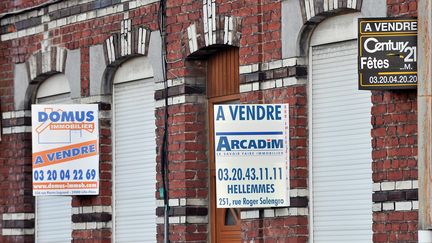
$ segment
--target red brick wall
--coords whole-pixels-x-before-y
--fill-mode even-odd
[[[204,104],[197,104],[185,103],[187,104],[174,105],[170,106],[168,110],[169,117],[168,122],[169,146],[168,144],[169,178],[169,199],[199,199],[206,201],[209,195],[209,181],[207,149],[207,143],[208,141],[206,123],[207,117],[207,106]],[[170,242],[183,242],[187,241],[206,242],[209,236],[209,232],[206,224],[181,224],[170,222]],[[160,108],[156,110],[157,131],[157,183],[156,187],[158,191],[155,196],[161,200],[159,190],[162,186],[161,163],[160,165],[162,139],[164,128],[164,108]],[[185,211],[181,213],[183,206],[172,206],[170,216],[174,217],[197,216],[207,216],[209,211],[207,206],[196,207],[192,206],[187,206]],[[158,242],[163,242],[163,224],[158,225],[157,234]],[[162,208],[158,208],[158,217],[163,217]]]
[[[13,110],[13,67],[12,60],[13,56],[11,55],[13,51],[11,48],[11,43],[4,42],[0,42],[0,100],[0,111],[4,111]]]
[[[373,179],[374,183],[385,182],[410,181],[411,180],[416,181],[418,176],[417,165],[417,92],[414,90],[406,91],[376,91],[372,92],[372,101],[373,105],[371,113],[372,115],[372,144],[373,150],[372,157]],[[417,242],[417,234],[418,210],[393,211],[395,210],[382,210],[373,212],[373,239],[375,243],[390,242]],[[414,201],[418,200],[417,189],[405,190],[395,190],[384,192],[374,193],[374,202],[401,202]],[[401,1],[399,0],[387,0],[388,12],[388,16],[417,16],[417,0],[412,0]]]
[[[0,145],[0,215],[7,213],[30,213],[34,212],[34,200],[31,189],[32,178],[31,165],[31,145],[31,134],[14,134],[12,135],[3,135]],[[31,238],[27,236],[2,236],[0,230],[0,242],[22,242]],[[0,228],[10,228],[5,225],[2,225],[2,221],[0,221]]]
[[[34,213],[34,200],[31,189],[31,133],[15,135],[3,135],[0,144],[0,216],[2,213],[25,212]],[[120,22],[123,18],[123,14],[113,14],[108,16],[83,22],[63,26],[49,31],[50,44],[64,47],[70,50],[80,49],[81,57],[81,93],[82,97],[89,96],[89,46],[100,44],[114,32],[120,32]],[[14,111],[13,82],[13,64],[26,62],[30,56],[40,50],[43,34],[36,34],[31,36],[0,42],[0,90],[1,112]],[[112,179],[111,123],[110,119],[101,119],[100,124],[100,189],[100,196],[73,197],[72,207],[94,206],[98,205],[105,206],[112,205],[111,197],[112,193]],[[129,11],[129,17],[132,21],[133,26],[144,26],[153,30],[157,29],[157,3]],[[111,242],[111,229],[101,229],[99,230],[73,230],[72,235],[74,242],[83,242],[90,239],[100,242]],[[87,222],[103,222],[107,220],[102,217],[93,214],[90,220],[88,215],[74,215],[70,222],[78,223]],[[33,236],[22,236],[2,238],[0,229],[0,242],[23,242],[23,238],[31,240]],[[101,110],[110,110],[109,104],[101,104]],[[30,6],[32,1],[22,1],[27,4],[19,7]],[[33,1],[39,3],[44,1]]]
[[[390,181],[417,180],[417,120],[416,91],[384,92],[372,92],[372,109],[373,179],[375,183]],[[170,198],[189,198],[208,199],[207,120],[207,106],[200,104],[188,104],[170,106],[169,124]],[[244,65],[281,59],[281,1],[264,0],[252,1],[233,0],[235,1],[217,1],[217,14],[236,16],[242,17],[243,23],[240,53],[240,64]],[[30,134],[24,135],[3,135],[0,144],[0,214],[6,212],[33,212],[33,199],[29,190],[30,156]],[[242,94],[241,102],[254,103],[290,103],[291,169],[291,188],[306,189],[308,176],[307,161],[307,120],[306,87],[301,85],[292,87]],[[81,96],[89,96],[89,46],[100,44],[111,34],[120,30],[120,21],[124,18],[124,14],[114,14],[108,16],[75,24],[68,25],[48,31],[53,45],[58,45],[71,50],[81,49]],[[190,24],[201,19],[202,11],[202,1],[183,0],[179,1],[169,0],[167,8],[167,38],[168,79],[190,75],[193,70],[188,69],[188,63],[184,58],[184,47],[182,41],[185,30]],[[2,112],[14,110],[13,103],[13,64],[25,62],[33,53],[41,49],[42,33],[9,41],[0,42],[0,108]],[[308,238],[308,216],[288,216],[271,219],[265,218],[253,220],[244,220],[242,225],[243,239],[270,242],[278,240],[285,240],[291,242],[306,242]],[[374,242],[409,242],[416,240],[417,211],[398,212],[394,211],[373,212]],[[111,205],[111,142],[110,119],[101,122],[101,197],[74,198],[73,207],[93,205]],[[170,237],[173,242],[196,241],[206,242],[209,232],[206,224],[172,224]],[[157,3],[129,11],[133,26],[143,25],[153,30],[157,29]],[[389,16],[416,16],[417,5],[415,0],[387,0]],[[46,0],[0,1],[0,14],[11,10],[20,9],[46,2]],[[109,240],[111,236],[110,230],[85,231],[73,231],[73,237],[78,241],[86,239]],[[160,148],[163,122],[163,107],[156,111],[158,143]],[[207,207],[195,207],[195,214],[203,214]],[[164,234],[160,225],[158,231],[159,242]],[[159,174],[156,189],[160,188],[161,178]],[[23,238],[16,238],[15,242],[20,242]],[[397,195],[405,193],[395,191]]]
[[[281,1],[267,0],[259,0],[257,1],[227,1],[221,2],[218,6],[218,11],[221,15],[234,16],[238,16],[242,17],[242,35],[240,53],[240,65],[242,65],[281,59],[282,55],[280,32],[281,32]]]
[[[372,110],[372,123],[373,127],[372,132],[373,162],[372,166],[373,170],[373,180],[375,183],[384,182],[392,182],[412,180],[417,180],[417,106],[416,97],[417,93],[414,91],[398,91],[400,92],[388,91],[385,92],[377,91],[372,94],[373,109]],[[417,228],[418,214],[417,210],[411,211],[398,211],[391,210],[385,211],[373,212],[373,222],[374,242],[417,242]],[[393,190],[387,194],[379,193],[385,198],[377,199],[381,202],[405,201],[416,200],[416,190]],[[377,197],[373,197],[376,203]]]
[[[387,4],[388,14],[390,16],[417,16],[417,0],[387,0]]]
[[[280,31],[281,25],[281,2],[272,0],[244,1],[237,0],[235,1],[218,1],[216,14],[231,16],[241,17],[243,26],[240,53],[240,65],[242,65],[281,59],[282,56]],[[180,54],[184,52],[181,41],[182,39],[182,34],[187,33],[185,30],[189,25],[201,19],[202,11],[202,2],[198,1],[187,0],[183,1],[168,1],[167,12],[167,51],[168,67],[170,71],[167,78],[183,77],[189,75],[186,66],[185,61]]]
[[[262,103],[266,104],[289,103],[290,115],[289,121],[290,127],[290,189],[307,189],[308,172],[307,155],[307,117],[306,86],[302,85],[294,86],[269,90],[245,93],[241,94],[241,103]],[[308,230],[308,216],[285,216],[281,217],[273,217],[248,220],[242,220],[242,237],[245,242],[253,241],[256,242],[290,242],[303,243],[307,242],[309,233]]]
[[[6,13],[17,10],[20,10],[32,7],[37,6],[44,3],[49,2],[49,0],[2,0],[0,3],[0,14]]]

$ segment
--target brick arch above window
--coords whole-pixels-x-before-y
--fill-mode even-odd
[[[109,66],[117,66],[123,62],[130,57],[139,56],[147,56],[150,41],[150,37],[151,31],[144,27],[132,27],[130,19],[126,19],[121,22],[121,30],[119,33],[115,33],[106,39],[103,45],[106,62]]]
[[[53,74],[58,73],[64,73],[65,69],[65,65],[67,52],[66,49],[59,47],[52,47],[45,51],[39,51],[35,53],[30,56],[26,63],[27,73],[28,71],[30,82],[37,82],[41,80],[45,80],[45,79]]]
[[[299,0],[302,12],[304,22],[320,22],[328,16],[336,14],[343,12],[352,12],[361,11],[362,4],[363,0]]]
[[[205,14],[202,20],[197,21],[190,25],[187,29],[183,31],[183,43],[185,56],[189,58],[201,58],[212,54],[222,46],[233,46],[238,47],[240,46],[241,30],[241,17],[217,15]]]
[[[281,29],[282,49],[282,58],[306,57],[308,52],[310,38],[316,27],[325,20],[331,18],[352,13],[359,13],[359,16],[363,18],[370,17],[382,17],[386,16],[387,9],[386,0],[286,0],[282,2],[282,25]]]

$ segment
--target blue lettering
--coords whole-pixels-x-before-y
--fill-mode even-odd
[[[273,111],[274,113],[274,107],[272,106],[267,106],[267,120],[274,120]]]
[[[41,122],[45,122],[48,118],[48,114],[44,112],[38,112],[38,121]]]
[[[78,112],[77,110],[76,115],[76,120],[79,122],[83,122],[85,118],[85,113],[83,112]]]
[[[81,150],[82,150],[81,153],[83,154],[87,154],[88,152],[88,147],[82,147]]]
[[[62,112],[62,116],[61,120],[62,122],[67,121],[72,121],[73,123],[74,119],[74,113],[72,112]]]
[[[229,108],[232,120],[236,120],[237,115],[239,106],[235,106],[229,106]],[[233,107],[234,107],[234,111],[233,108]]]
[[[59,160],[63,158],[62,155],[62,153],[60,152],[56,152],[55,155],[56,155],[56,159]]]
[[[249,106],[249,109],[247,109],[247,116],[248,120],[252,118],[252,120],[255,116],[255,106]]]
[[[87,117],[86,121],[89,122],[94,120],[94,118],[93,111],[89,111],[86,113]]]
[[[232,120],[241,120],[239,121],[248,120],[281,120],[282,105],[230,105],[229,108]],[[220,118],[224,118],[223,111],[219,111],[219,110],[223,108],[219,107],[216,120],[219,120]]]
[[[231,148],[234,149],[240,149],[239,145],[239,141],[237,140],[232,140],[231,143]]]
[[[53,153],[49,154],[47,154],[48,159],[49,161],[53,161],[55,156],[55,154]]]
[[[277,105],[276,107],[275,118],[277,120],[281,120],[281,110],[282,106],[281,105]]]
[[[229,151],[243,149],[243,150],[250,149],[279,149],[284,147],[283,139],[269,139],[263,140],[265,139],[249,140],[248,139],[240,140],[234,139],[230,140],[225,136],[220,136],[216,150],[219,151],[226,150],[224,151]]]
[[[94,116],[93,111],[86,111],[88,112],[82,111],[66,111],[58,112],[54,111],[48,114],[45,112],[38,112],[38,121],[40,122],[44,122],[48,120],[48,119],[53,122],[73,122],[77,121],[79,122],[83,122],[84,120],[89,122],[94,120]]]
[[[72,151],[72,156],[76,156],[80,153],[80,149],[76,148],[73,148]]]
[[[257,106],[257,109],[256,114],[257,112],[256,116],[257,114],[256,120],[260,120],[264,119],[265,115],[265,108],[262,106]]]
[[[258,148],[255,140],[250,140],[249,144],[247,148],[250,149],[257,149]],[[246,139],[245,141],[247,141]]]
[[[274,148],[283,148],[283,140],[281,139],[277,139],[279,140],[272,140],[272,142],[271,147]]]
[[[44,162],[41,156],[37,156],[36,159],[35,164],[34,162],[35,165],[39,164],[43,164]]]
[[[89,147],[90,154],[91,153],[96,152],[96,149],[94,144],[91,144]]]
[[[217,121],[221,119],[221,120],[225,120],[224,112],[223,111],[223,107],[221,106],[218,107],[217,115],[216,119]]]
[[[219,140],[218,145],[216,150],[218,151],[222,151],[222,149],[225,149],[225,151],[231,151],[230,145],[227,137],[225,136],[221,136]]]
[[[245,106],[240,106],[239,109],[240,109],[239,116],[239,120],[245,120],[245,115],[246,111],[245,110]]]
[[[52,122],[56,122],[60,120],[60,114],[57,112],[51,112],[49,116],[49,117]]]

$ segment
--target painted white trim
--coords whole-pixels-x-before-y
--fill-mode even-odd
[[[175,105],[187,103],[194,103],[205,104],[207,101],[207,99],[205,95],[178,95],[180,96],[169,97],[168,100],[168,105]],[[160,107],[165,107],[165,100],[163,99],[159,100],[158,99],[155,103],[155,109],[162,108]]]
[[[384,191],[397,190],[414,189],[418,189],[418,180],[407,180],[403,181],[389,181],[383,182],[373,183],[373,192]]]
[[[140,57],[136,57],[129,60],[124,63],[117,69],[113,80],[113,84],[117,84],[127,82],[151,78],[154,76],[153,68],[152,67],[151,62],[147,56],[142,56]]]
[[[72,214],[78,214],[95,213],[112,213],[112,211],[113,211],[111,206],[84,206],[82,207],[72,207]]]
[[[430,230],[419,230],[418,233],[418,242],[421,243],[432,243],[432,231]]]
[[[14,126],[12,127],[6,127],[2,129],[4,135],[9,134],[14,134],[27,133],[31,133],[31,126]]]
[[[29,110],[18,110],[20,111],[15,111],[3,112],[2,115],[2,119],[22,118],[25,117],[31,117],[31,111]]]
[[[308,167],[309,181],[308,185],[309,195],[309,211],[310,209],[309,216],[309,242],[314,243],[314,236],[313,232],[314,226],[314,222],[313,218],[314,216],[313,212],[314,207],[313,202],[313,188],[312,184],[313,174],[312,166],[313,166],[312,154],[313,150],[312,148],[313,140],[312,121],[313,120],[312,109],[313,104],[312,99],[312,82],[311,84],[312,78],[312,45],[309,48],[309,53],[308,60],[309,58],[308,71],[308,78],[307,87],[308,93],[307,97],[308,115],[308,142],[309,140],[308,147]]]
[[[250,210],[246,211],[241,211],[241,213],[240,218],[243,219],[258,219],[259,217],[259,210]]]
[[[317,26],[313,33],[311,37],[310,44],[311,46],[315,46],[320,45],[337,42],[350,40],[357,39],[357,19],[361,17],[361,13],[352,13],[330,18],[325,20]]]
[[[112,159],[111,168],[112,174],[111,172],[112,198],[112,203],[111,201],[112,209],[112,220],[111,218],[112,224],[112,236],[111,241],[115,243],[116,235],[116,225],[115,221],[116,217],[116,186],[116,180],[115,176],[116,172],[115,167],[116,159],[115,161],[116,155],[116,134],[115,129],[116,125],[115,112],[115,107],[116,103],[115,94],[116,85],[112,84],[112,105],[111,103],[112,111],[112,124],[110,130],[111,128],[112,146]]]
[[[37,214],[38,202],[37,198],[34,199],[35,205],[34,211],[35,213],[34,227],[35,233],[34,232],[35,242],[38,242],[38,232],[37,227],[38,229],[37,218]],[[72,219],[71,220],[72,222]]]
[[[7,236],[14,236],[27,235],[31,235],[35,233],[35,229],[30,229],[12,228],[3,228],[2,231],[2,235]]]
[[[35,214],[33,213],[4,213],[2,216],[2,217],[4,221],[13,220],[30,220],[35,218]]]
[[[112,221],[107,221],[109,222],[94,222],[76,223],[72,223],[72,230],[89,230],[106,229],[112,229],[112,225],[113,225]]]
[[[50,77],[43,82],[42,83],[38,88],[36,98],[38,99],[63,94],[70,93],[71,91],[68,79],[67,79],[66,75],[62,74],[57,74]]]

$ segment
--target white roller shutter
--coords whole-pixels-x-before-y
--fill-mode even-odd
[[[330,243],[338,242],[363,243],[372,242],[372,198],[371,139],[370,135],[371,129],[371,93],[367,91],[359,91],[357,81],[357,41],[351,41],[312,47],[312,79],[310,91],[312,100],[311,138],[312,148],[312,180],[313,234],[314,242],[319,243],[325,242]]]
[[[114,86],[114,101],[115,153],[114,170],[115,176],[114,180],[115,192],[114,196],[115,204],[115,242],[119,243],[124,242],[130,243],[135,242],[156,242],[156,215],[155,211],[156,207],[155,193],[156,171],[156,162],[155,123],[154,84],[152,79],[116,84]]]
[[[36,204],[37,207],[36,212],[36,226],[37,242],[45,243],[71,242],[72,238],[72,223],[71,196],[38,196]]]
[[[48,243],[71,242],[72,238],[72,215],[71,196],[36,196],[36,241],[40,243]],[[69,93],[46,97],[41,97],[37,99],[37,103],[42,104],[70,104],[71,102],[70,93]]]

